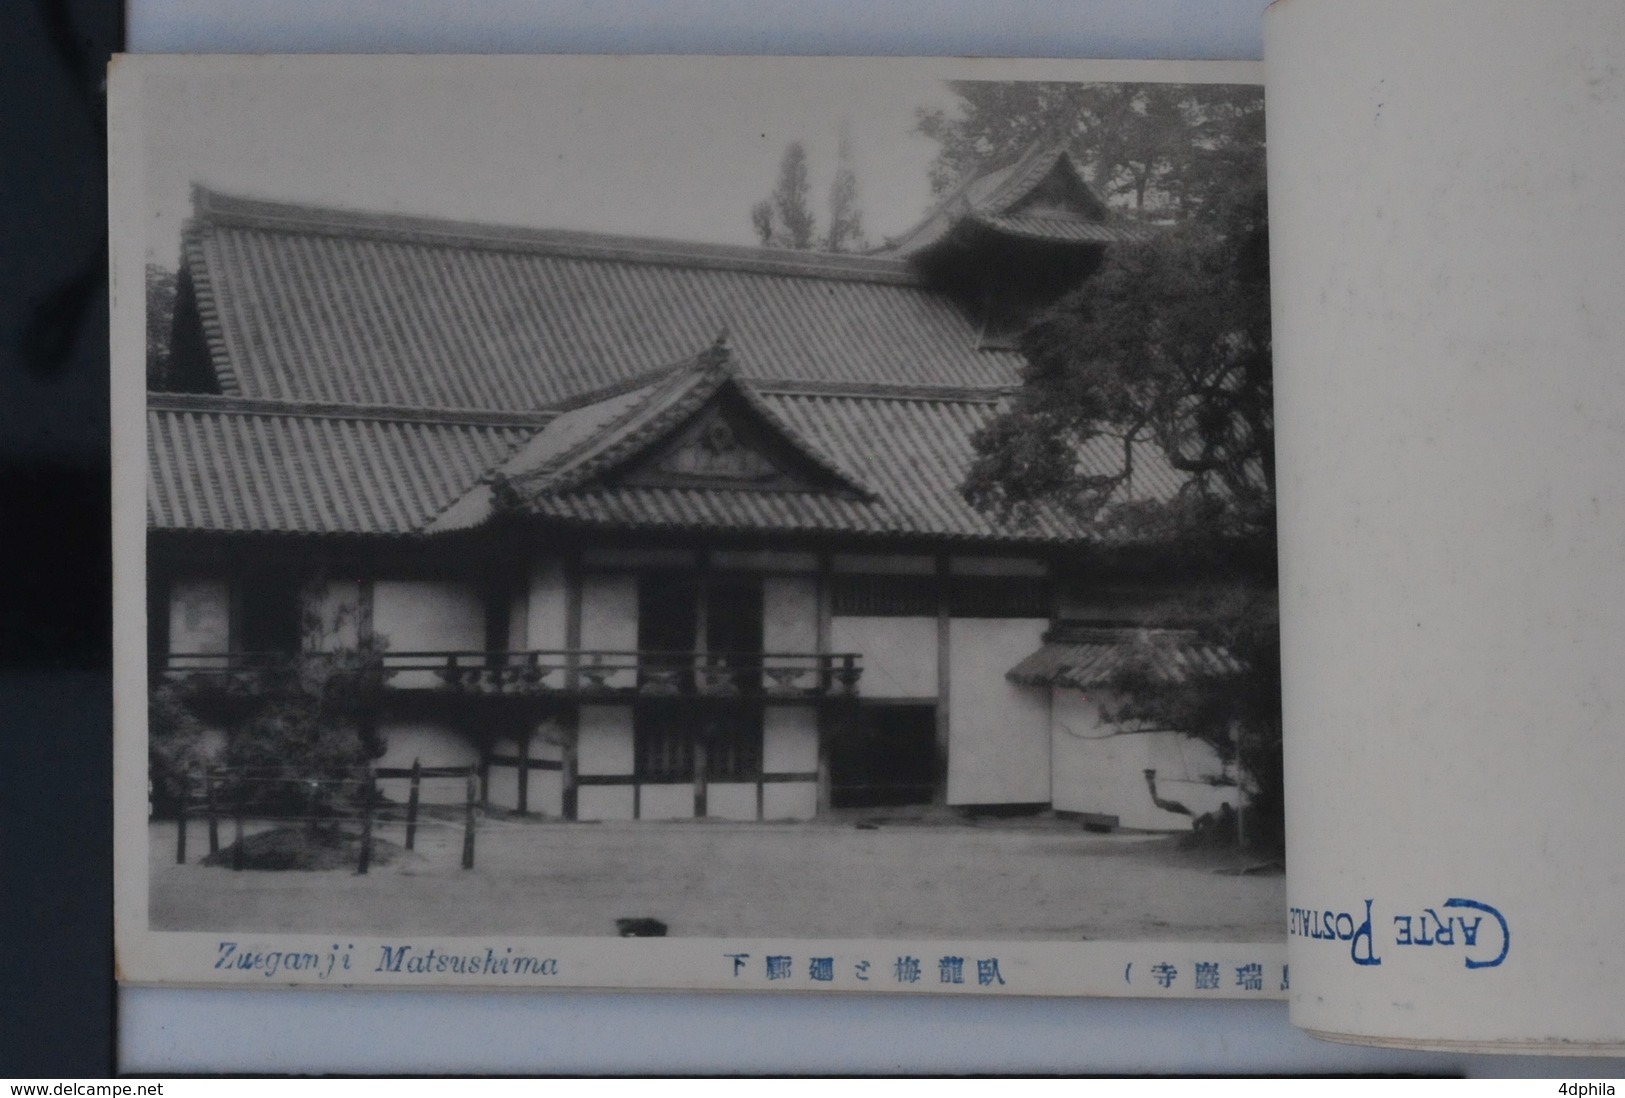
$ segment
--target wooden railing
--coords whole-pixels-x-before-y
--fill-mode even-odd
[[[855,695],[862,671],[859,653],[717,653],[597,650],[533,650],[502,652],[440,650],[385,652],[380,658],[385,684],[404,689],[432,688],[457,692],[520,695],[559,694],[580,695],[834,697]],[[246,653],[218,654],[172,653],[165,660],[164,673],[176,677],[217,677],[238,683],[251,692],[255,675],[288,666],[293,656]]]

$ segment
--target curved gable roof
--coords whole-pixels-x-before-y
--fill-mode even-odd
[[[933,208],[920,222],[875,255],[891,257],[909,257],[930,249],[961,225],[972,224],[1022,238],[1069,244],[1135,243],[1149,240],[1153,234],[1144,226],[1113,213],[1089,188],[1083,167],[1065,146],[1035,144],[1013,161],[966,180]]]

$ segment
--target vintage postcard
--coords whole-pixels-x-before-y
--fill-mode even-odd
[[[1285,994],[1284,938],[1262,91],[1254,65],[864,59],[138,56],[114,64],[112,91],[119,971],[130,983],[585,987],[1258,997]]]

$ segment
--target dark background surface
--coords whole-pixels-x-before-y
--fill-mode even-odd
[[[0,73],[0,318],[0,519],[5,561],[0,578],[0,954],[0,1076],[106,1076],[113,1068],[110,549],[104,72],[108,56],[123,43],[123,15],[119,0],[24,0],[0,5],[0,40],[8,47]]]

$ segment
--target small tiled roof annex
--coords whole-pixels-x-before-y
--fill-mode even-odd
[[[1159,683],[1173,686],[1200,678],[1233,675],[1243,670],[1242,664],[1223,646],[1201,642],[1193,630],[1109,628],[1072,625],[1055,629],[1040,648],[1007,672],[1009,681],[1028,686],[1063,686],[1078,689],[1094,689],[1111,684],[1117,676],[1129,670],[1139,671]]]
[[[459,409],[544,409],[688,357],[725,325],[748,378],[815,384],[879,384],[1002,388],[1017,384],[1021,359],[1012,352],[978,350],[976,328],[950,301],[921,285],[906,261],[878,257],[803,253],[547,230],[524,230],[427,219],[326,210],[224,196],[199,188],[184,253],[222,391],[247,398]]]
[[[919,223],[875,254],[898,257],[914,256],[944,238],[959,223],[976,223],[1010,235],[1031,239],[1075,243],[1139,243],[1152,238],[1152,232],[1144,226],[1114,214],[1097,199],[1092,199],[1095,210],[1075,213],[1058,211],[1024,212],[1021,205],[1054,170],[1071,172],[1078,186],[1088,191],[1081,165],[1065,146],[1034,144],[1016,161],[971,178],[939,202]]]

